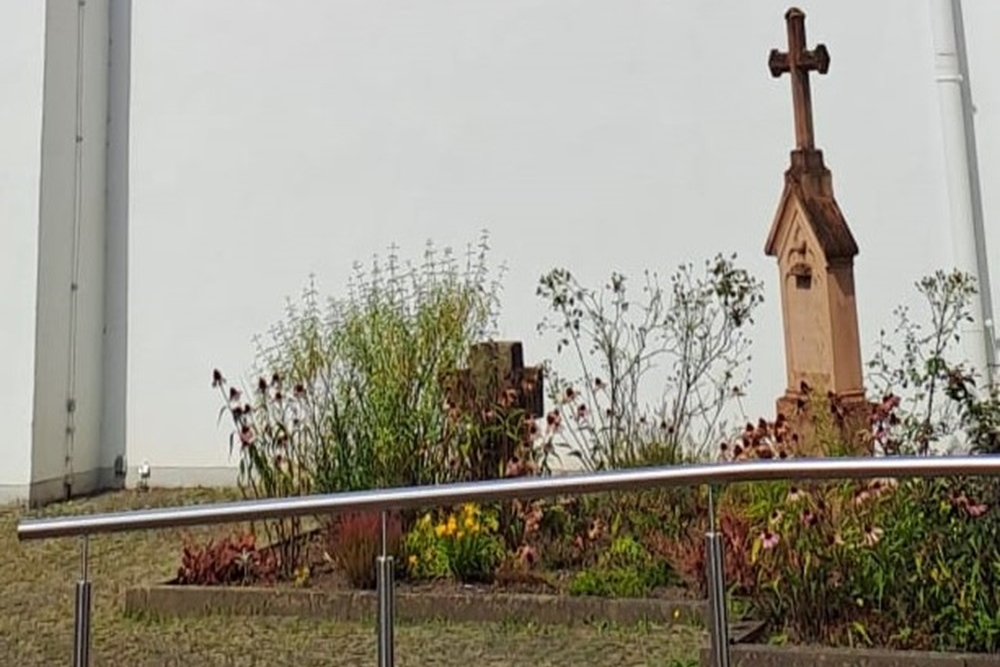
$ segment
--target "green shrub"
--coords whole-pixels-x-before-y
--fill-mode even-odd
[[[468,470],[485,440],[471,437],[467,418],[445,410],[445,379],[466,363],[470,345],[486,337],[494,326],[499,278],[491,279],[485,234],[463,266],[448,249],[438,253],[430,243],[419,266],[402,262],[393,250],[385,263],[375,258],[367,272],[358,265],[347,296],[323,303],[312,284],[298,303],[289,302],[284,319],[270,329],[268,337],[258,337],[252,389],[242,389],[228,383],[219,370],[213,371],[213,384],[222,394],[224,404],[219,418],[228,414],[233,424],[229,451],[239,456],[239,485],[247,497],[280,497],[394,486],[430,484],[469,478]],[[287,576],[300,563],[300,519],[264,522],[264,530],[272,542],[281,542],[281,572]]]
[[[312,490],[326,492],[436,483],[462,478],[467,460],[478,443],[463,439],[465,432],[446,412],[445,380],[467,361],[470,345],[488,336],[496,316],[498,281],[490,278],[485,235],[463,268],[449,249],[439,253],[429,244],[420,267],[404,262],[392,251],[385,263],[375,257],[367,271],[357,264],[347,298],[332,298],[324,307],[311,285],[300,304],[289,303],[284,320],[272,328],[268,339],[257,339],[258,404],[234,416],[236,439],[252,439],[255,446],[240,449],[245,483],[255,493],[286,495]],[[284,459],[293,461],[302,479],[291,486],[262,483],[273,476],[274,450],[284,448],[287,443],[295,446]],[[271,456],[265,457],[258,453],[266,449]]]
[[[654,558],[642,544],[629,535],[614,539],[608,550],[600,556],[597,564],[577,573],[570,582],[569,591],[571,595],[585,595],[621,598],[639,598],[647,596],[655,589],[676,582],[676,576],[667,561]]]
[[[757,572],[757,586],[751,592],[755,608],[780,631],[797,641],[850,645],[865,644],[901,648],[996,652],[1000,644],[1000,516],[956,481],[941,480],[873,480],[866,483],[822,484],[786,491],[782,501],[769,504],[770,516],[764,520],[752,518],[750,563]]]

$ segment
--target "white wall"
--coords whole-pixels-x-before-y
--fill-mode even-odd
[[[131,244],[129,460],[159,468],[219,468],[228,465],[225,432],[216,426],[217,398],[208,383],[213,366],[238,376],[251,357],[250,338],[280,317],[285,296],[298,294],[312,272],[328,293],[343,289],[352,263],[395,242],[415,257],[428,237],[441,244],[463,245],[485,226],[491,231],[495,257],[511,266],[505,286],[503,334],[524,340],[530,361],[553,355],[554,348],[533,333],[544,306],[533,294],[537,278],[549,268],[564,264],[593,284],[616,268],[634,276],[647,267],[667,273],[679,263],[733,250],[767,284],[768,298],[756,326],[755,392],[746,406],[752,415],[770,412],[784,380],[775,265],[762,252],[793,141],[789,82],[771,79],[765,63],[769,49],[785,46],[784,1],[686,3],[523,0],[496,2],[275,2],[174,0],[136,3],[134,24]],[[804,3],[810,44],[823,40],[832,51],[832,71],[814,82],[817,139],[833,171],[838,197],[862,249],[856,268],[862,338],[867,357],[879,329],[892,323],[891,308],[913,296],[912,282],[951,261],[929,15],[924,1]],[[999,57],[1000,14],[996,2],[966,2],[988,205],[996,210],[998,95],[982,68]]]
[[[32,399],[38,203],[38,181],[44,35],[44,3],[0,0],[0,94],[4,101],[0,106],[0,367],[4,376],[0,386],[0,423],[4,427],[0,442],[0,502],[26,497],[30,474]]]
[[[775,267],[762,251],[793,141],[789,84],[767,74],[767,52],[785,45],[784,2],[725,0],[695,3],[511,0],[476,3],[249,1],[137,1],[134,8],[130,230],[128,459],[132,467],[148,459],[159,483],[231,480],[224,430],[216,426],[217,397],[209,385],[213,366],[236,377],[251,359],[250,338],[280,317],[285,296],[298,294],[312,272],[327,293],[343,289],[352,263],[395,242],[417,257],[426,239],[459,247],[489,227],[496,257],[512,269],[505,284],[503,334],[524,340],[529,361],[553,355],[554,347],[533,334],[544,308],[533,292],[540,273],[563,264],[594,284],[616,268],[634,276],[646,267],[668,273],[679,263],[733,250],[767,284],[768,298],[756,326],[755,391],[746,406],[751,415],[769,412],[784,380]],[[914,279],[952,263],[927,3],[901,0],[804,3],[810,44],[823,40],[833,53],[831,72],[813,83],[818,141],[833,171],[838,198],[862,250],[856,266],[862,340],[867,352],[896,304],[911,297]],[[1000,6],[990,0],[965,1],[989,233],[996,237],[997,192],[1000,89],[984,71],[999,55]],[[37,105],[24,105],[15,135],[37,133]],[[32,267],[25,268],[28,281],[16,296],[21,312],[30,313]],[[29,171],[5,155],[3,173]]]

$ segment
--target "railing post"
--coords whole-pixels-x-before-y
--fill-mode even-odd
[[[88,558],[89,538],[85,535],[82,540],[81,553],[81,575],[76,584],[75,599],[74,628],[73,667],[89,667],[90,636],[91,598],[91,583],[88,577]]]
[[[377,661],[378,667],[393,667],[394,663],[394,561],[393,557],[387,554],[387,518],[385,510],[381,514],[382,535],[381,539],[382,553],[376,560],[377,592],[378,605],[377,614]]]
[[[709,510],[709,530],[706,534],[706,560],[710,640],[710,664],[714,667],[730,667],[730,646],[726,599],[726,589],[724,569],[724,548],[721,534],[716,531],[713,492],[710,484],[708,488]]]

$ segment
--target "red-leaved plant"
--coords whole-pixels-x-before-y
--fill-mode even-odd
[[[273,554],[258,550],[254,535],[248,531],[216,541],[211,540],[203,544],[187,543],[183,549],[182,562],[177,575],[177,583],[184,585],[245,585],[274,579],[277,573],[277,563]]]
[[[328,524],[326,554],[352,587],[359,589],[374,589],[376,585],[376,558],[382,554],[382,525],[380,513],[374,512],[345,514]],[[401,522],[398,516],[391,514],[387,516],[385,535],[387,555],[392,556],[399,562],[403,532]]]

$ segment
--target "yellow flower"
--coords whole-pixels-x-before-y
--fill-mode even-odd
[[[410,555],[408,561],[410,566],[413,567],[417,565],[418,561],[418,557],[415,555]]]
[[[470,503],[466,503],[468,504],[463,505],[463,511],[466,516],[475,517],[478,513],[478,509],[476,505]]]
[[[467,516],[464,521],[464,527],[468,530],[472,531],[476,526],[476,522],[473,516]]]
[[[422,529],[429,528],[432,522],[431,516],[428,512],[427,514],[423,515],[418,522],[418,527]]]
[[[450,536],[454,534],[458,528],[456,519],[453,515],[449,516],[446,527],[446,534]]]
[[[443,537],[447,530],[447,526],[444,524],[440,524],[435,527],[435,533],[437,537]]]
[[[456,536],[457,539],[461,539],[464,535],[464,533],[462,530],[458,530],[460,531],[457,531]]]

